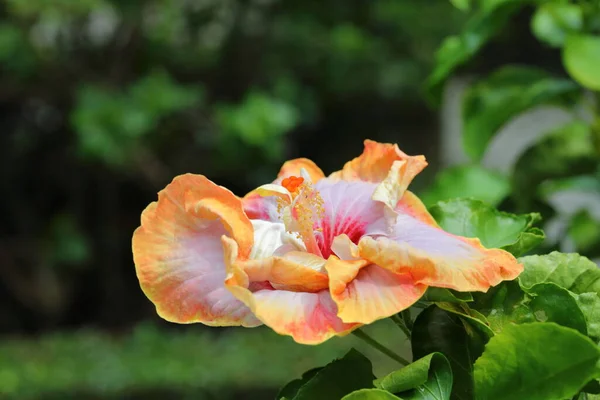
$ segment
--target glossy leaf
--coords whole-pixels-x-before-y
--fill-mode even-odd
[[[376,382],[376,386],[389,392],[397,394],[403,399],[420,400],[448,400],[450,397],[453,377],[451,367],[445,356],[440,353],[434,353],[424,357],[401,369],[393,372]]]
[[[404,400],[396,396],[391,393],[384,390],[378,389],[362,389],[351,393],[343,397],[342,400],[399,400],[397,399]]]
[[[363,355],[356,350],[352,349],[342,358],[332,362],[318,371],[305,383],[298,389],[294,397],[288,400],[327,400],[341,398],[345,395],[357,390],[365,388],[373,388],[374,374],[373,376],[371,362]]]
[[[581,30],[583,23],[583,14],[582,9],[579,5],[567,3],[549,2],[538,7],[532,19],[531,26],[533,32],[537,38],[554,47],[558,47],[562,46],[567,35]]]
[[[439,201],[462,197],[472,197],[486,202],[495,206],[501,202],[510,192],[510,184],[508,178],[477,165],[463,165],[442,170],[437,176],[433,183],[420,197],[426,206],[431,206]]]
[[[493,248],[504,248],[516,255],[520,255],[530,250],[543,241],[544,236],[542,231],[531,226],[541,218],[535,213],[519,215],[501,212],[489,205],[475,199],[455,199],[438,203],[430,209],[432,215],[444,230],[457,235],[479,238],[486,247]]]
[[[597,65],[600,65],[600,36],[578,34],[568,36],[565,42],[562,57],[564,66],[568,72],[577,82],[586,87],[593,90],[600,90],[600,70]]]
[[[416,318],[412,333],[411,341],[413,353],[413,359],[418,359],[435,352],[439,352],[445,355],[450,363],[454,379],[451,398],[463,400],[473,399],[473,362],[482,354],[484,346],[488,339],[485,335],[474,329],[457,315],[447,312],[434,305],[426,309]]]
[[[477,83],[467,90],[463,104],[463,119],[464,123],[463,142],[466,153],[475,161],[480,161],[490,141],[503,125],[522,112],[535,106],[546,104],[553,104],[569,106],[573,103],[573,95],[577,94],[579,89],[575,83],[570,80],[556,78],[541,70],[529,67],[515,66],[509,66],[496,71],[487,78]]]
[[[521,274],[518,279],[522,287],[529,288],[536,284],[546,282],[552,282],[577,294],[589,292],[600,293],[600,270],[597,265],[585,257],[577,254],[568,254],[555,252],[545,255],[538,255],[523,257],[519,260],[524,266],[524,270]]]
[[[502,333],[491,339],[482,355],[477,361],[474,369],[476,398],[490,400],[561,400],[575,396],[587,382],[599,374],[596,364],[600,359],[600,350],[591,340],[574,330],[551,323],[532,323],[528,324],[506,326]]]

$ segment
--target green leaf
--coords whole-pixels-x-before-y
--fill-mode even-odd
[[[429,302],[447,302],[451,303],[458,302],[469,302],[474,300],[471,294],[467,292],[458,292],[450,289],[431,287],[429,287],[424,295],[421,300]]]
[[[473,328],[481,333],[483,337],[490,338],[494,335],[494,331],[490,328],[490,324],[486,317],[478,311],[470,308],[467,304],[451,303],[435,303],[438,307],[448,312],[458,315]]]
[[[464,400],[473,398],[473,363],[482,353],[488,338],[458,316],[433,305],[424,310],[415,320],[411,338],[411,342],[413,353],[413,359],[419,359],[431,353],[439,352],[445,355],[450,363],[454,379],[451,399],[457,399]]]
[[[300,379],[293,380],[288,383],[283,387],[280,390],[275,399],[293,399],[296,395],[299,389],[317,374],[324,367],[319,367],[308,370],[304,373]]]
[[[475,293],[473,306],[484,315],[489,323],[492,330],[496,333],[501,332],[507,324],[519,324],[536,321],[536,317],[527,304],[529,299],[516,281],[507,281],[493,287],[486,293]]]
[[[549,2],[538,7],[532,19],[531,24],[532,30],[536,37],[554,47],[558,47],[562,46],[567,35],[581,30],[583,23],[583,13],[580,5],[565,3]]]
[[[385,390],[400,395],[403,399],[426,400],[449,400],[452,387],[452,371],[449,363],[445,356],[440,353],[434,353],[420,359],[401,369],[393,372],[376,382],[378,387]]]
[[[490,141],[503,125],[522,112],[535,106],[545,104],[555,104],[569,106],[573,104],[573,95],[578,93],[579,89],[575,83],[569,80],[556,78],[542,70],[529,67],[517,66],[507,66],[491,74],[488,78],[478,82],[468,89],[465,95],[463,105],[463,119],[464,123],[463,142],[466,153],[475,161],[480,161]]]
[[[534,213],[521,215],[517,215],[498,211],[493,207],[480,201],[472,199],[455,199],[438,203],[429,209],[432,215],[443,229],[453,234],[468,237],[476,237],[480,239],[483,245],[489,248],[504,248],[516,255],[520,255],[530,250],[543,241],[544,237],[543,232],[531,226],[540,219],[539,214]]]
[[[586,320],[587,326],[587,332],[589,336],[597,340],[600,339],[600,296],[596,293],[583,293],[575,296],[578,305]]]
[[[585,257],[577,254],[568,254],[555,252],[545,255],[535,255],[522,258],[518,260],[524,265],[524,270],[518,278],[520,285],[525,288],[530,288],[536,284],[546,282],[551,282],[567,289],[574,293],[578,294],[590,292],[600,293],[600,270],[597,265]]]
[[[443,85],[447,78],[460,66],[468,61],[495,35],[503,28],[513,14],[519,10],[526,2],[520,2],[521,3],[508,4],[498,7],[492,7],[488,10],[479,10],[468,22],[463,32],[459,35],[449,37],[444,40],[436,53],[435,68],[428,78],[426,84],[427,91],[431,99],[436,102],[439,102],[440,97]]]
[[[574,329],[587,336],[587,324],[586,319],[577,301],[576,297],[567,290],[553,283],[540,283],[527,290],[528,293],[532,298],[528,305],[538,321],[543,322],[553,322],[566,327]]]
[[[342,398],[345,395],[359,389],[374,387],[373,382],[374,378],[371,362],[363,355],[352,348],[343,358],[334,361],[321,369],[297,390],[296,395],[291,400],[326,400]]]
[[[445,169],[437,175],[433,184],[420,197],[424,204],[429,207],[439,201],[462,197],[471,197],[482,200],[493,205],[499,204],[510,192],[510,183],[508,179],[500,174],[488,170],[478,165],[464,165]]]
[[[362,389],[351,393],[343,397],[342,400],[396,400],[400,399],[400,398],[384,390],[378,389]]]
[[[562,55],[563,63],[568,72],[577,82],[586,87],[593,90],[600,90],[600,70],[598,67],[600,64],[600,36],[577,34],[568,36],[565,42]]]
[[[572,397],[590,380],[599,374],[596,365],[600,358],[600,350],[591,340],[574,330],[551,323],[532,323],[530,324],[506,326],[503,332],[490,340],[481,356],[475,364],[475,388],[476,398],[490,400],[560,400]]]

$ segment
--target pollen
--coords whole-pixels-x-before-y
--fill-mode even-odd
[[[304,178],[295,176],[291,176],[286,178],[281,182],[281,185],[285,188],[291,193],[294,194],[303,183],[304,182]]]
[[[314,232],[322,230],[319,227],[315,228],[315,223],[324,217],[324,202],[319,192],[313,186],[310,182],[305,182],[303,178],[293,176],[283,180],[281,185],[285,187],[292,195],[291,203],[286,202],[282,199],[278,199],[277,204],[278,213],[281,215],[284,222],[289,233],[294,233],[309,247],[314,247]]]

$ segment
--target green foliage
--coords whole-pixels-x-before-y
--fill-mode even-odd
[[[463,165],[445,169],[438,174],[435,181],[420,197],[426,206],[430,207],[439,201],[461,197],[473,197],[479,199],[496,206],[510,193],[510,183],[506,177],[499,174],[476,165]]]
[[[475,11],[465,26],[463,32],[459,35],[447,37],[442,43],[436,53],[435,68],[428,78],[426,86],[431,98],[435,101],[439,101],[443,85],[448,77],[460,66],[467,62],[495,35],[502,30],[512,15],[516,13],[528,1],[489,1],[483,3],[481,8]]]
[[[174,113],[196,105],[201,100],[202,92],[199,88],[178,86],[165,71],[155,71],[131,85],[124,93],[106,89],[100,86],[84,86],[79,90],[77,107],[73,115],[72,121],[78,137],[81,151],[85,154],[117,166],[124,164],[140,150],[142,140],[155,130],[162,119]]]
[[[451,233],[468,237],[478,237],[486,247],[503,248],[516,255],[524,254],[542,242],[544,236],[542,231],[532,226],[540,219],[539,214],[534,213],[522,215],[518,215],[500,212],[491,206],[478,200],[472,199],[457,199],[438,203],[430,209],[432,215],[443,229]]]
[[[563,52],[563,61],[566,68],[569,73],[577,82],[586,87],[593,90],[600,90],[600,72],[597,67],[600,62],[600,36],[574,34],[568,36],[565,42]]]
[[[581,7],[575,4],[555,2],[548,2],[538,7],[531,21],[531,29],[538,39],[554,47],[561,47],[563,44],[567,35],[577,32],[583,27],[583,13]]]
[[[385,377],[375,382],[376,386],[389,392],[396,394],[401,398],[407,400],[449,400],[452,387],[452,371],[449,363],[445,356],[439,353],[434,353],[420,359],[401,369],[393,372]]]
[[[299,400],[320,399],[325,400],[341,398],[345,395],[350,393],[356,390],[373,387],[373,376],[371,363],[364,355],[353,349],[343,357],[330,363],[321,369],[303,375],[301,382],[291,386],[288,384],[279,394],[278,398],[291,400]]]
[[[432,353],[439,352],[445,355],[451,364],[454,381],[451,399],[465,399],[472,398],[473,388],[473,363],[482,353],[488,337],[464,321],[458,316],[441,309],[434,305],[423,311],[415,320],[411,338],[411,342],[414,360]]]
[[[507,326],[502,333],[492,338],[475,364],[474,374],[475,378],[475,395],[477,399],[501,400],[508,398],[518,400],[559,400],[572,397],[590,380],[598,376],[596,364],[600,358],[600,350],[592,341],[574,330],[550,323],[533,323],[529,324]]]
[[[223,138],[221,142],[223,146],[231,145],[236,138],[246,145],[259,148],[265,152],[269,158],[278,160],[283,150],[283,135],[287,133],[299,123],[299,111],[293,105],[260,92],[250,91],[240,105],[218,105],[216,109],[216,120]]]
[[[55,395],[61,398],[72,398],[59,395],[82,392],[94,398],[122,397],[135,390],[170,389],[183,394],[200,392],[200,398],[234,399],[233,393],[248,391],[255,388],[275,389],[314,365],[324,365],[334,358],[341,357],[354,346],[376,363],[379,373],[387,373],[398,365],[351,336],[342,340],[331,340],[317,347],[300,346],[288,338],[282,337],[268,329],[236,330],[223,329],[216,333],[192,326],[175,331],[149,324],[140,324],[129,333],[118,335],[89,330],[50,334],[42,337],[22,338],[4,338],[0,343],[0,398],[26,400]],[[370,333],[379,336],[392,336],[398,329],[392,324],[383,323],[368,327]]]
[[[530,288],[539,283],[550,282],[567,289],[574,293],[578,294],[591,292],[600,293],[600,270],[597,265],[585,257],[575,254],[567,254],[556,252],[546,255],[535,255],[521,258],[520,261],[524,266],[524,270],[519,277],[520,284],[525,288]]]
[[[501,332],[505,326],[513,324],[519,324],[536,321],[537,319],[531,309],[526,303],[528,300],[525,293],[519,286],[517,282],[504,282],[492,288],[486,293],[474,295],[475,303],[473,306],[485,316],[493,332]],[[539,317],[545,318],[544,314],[538,313]]]
[[[486,79],[478,82],[468,89],[464,99],[463,108],[463,116],[464,126],[463,139],[465,151],[475,161],[480,161],[489,142],[504,124],[527,109],[543,104],[552,104],[568,106],[573,103],[574,97],[578,92],[578,86],[570,80],[556,78],[542,70],[520,66],[506,66],[495,72]]]
[[[400,398],[386,391],[379,389],[362,389],[351,393],[343,397],[342,400],[396,400]]]
[[[547,241],[546,246],[564,246],[572,242],[580,252],[596,256],[595,249],[600,242],[600,223],[589,212],[563,216],[563,212],[549,196],[546,187],[552,187],[550,180],[562,179],[594,173],[600,164],[600,150],[597,133],[598,109],[594,104],[599,99],[582,96],[582,87],[600,91],[600,83],[598,70],[600,47],[597,34],[600,27],[598,8],[596,2],[545,1],[482,0],[451,2],[458,8],[469,13],[469,20],[460,34],[448,38],[439,48],[435,67],[430,75],[427,87],[431,94],[439,93],[441,86],[457,66],[478,65],[478,56],[486,43],[499,37],[506,39],[507,35],[501,29],[522,6],[531,5],[534,11],[529,26],[542,47],[549,46],[562,49],[562,60],[557,57],[555,64],[562,63],[569,75],[569,79],[558,77],[538,67],[502,65],[490,74],[476,80],[467,90],[462,104],[463,130],[463,148],[473,161],[481,161],[490,143],[501,128],[523,113],[542,105],[558,106],[573,116],[574,122],[539,136],[538,142],[523,149],[516,165],[504,176],[490,171],[487,179],[480,172],[481,180],[466,179],[462,176],[472,165],[459,166],[439,174],[430,193],[426,193],[425,199],[432,202],[452,198],[459,191],[496,205],[501,203],[511,210],[522,212],[540,206],[549,208],[545,213],[549,218],[555,214],[560,221],[567,219],[568,226],[558,244],[555,239]],[[582,105],[592,114],[592,118],[580,119]],[[510,181],[510,189],[501,183]]]

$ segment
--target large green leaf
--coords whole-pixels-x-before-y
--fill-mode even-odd
[[[600,65],[600,36],[596,36],[579,34],[574,34],[568,36],[565,42],[562,56],[564,66],[573,78],[582,85],[590,89],[596,90],[600,90],[600,68],[597,67]]]
[[[380,388],[399,395],[402,399],[419,400],[449,400],[452,388],[452,371],[449,363],[445,356],[440,353],[434,353],[424,357],[401,369],[393,372],[376,382],[376,386]]]
[[[362,389],[351,393],[343,397],[342,400],[399,400],[397,399],[403,400],[389,392],[379,389]]]
[[[462,197],[472,197],[486,202],[495,205],[499,204],[510,192],[510,183],[507,177],[497,173],[486,169],[477,165],[464,165],[445,169],[440,172],[433,183],[420,197],[424,204],[429,207],[439,201]]]
[[[373,384],[374,376],[372,372],[372,366],[370,361],[358,351],[351,349],[343,358],[336,360],[319,370],[312,370],[306,373],[300,381],[296,383],[292,382],[284,387],[280,393],[285,399],[292,400],[323,400],[338,399],[354,391],[365,388],[374,388]]]
[[[574,330],[551,323],[532,323],[530,324],[506,326],[503,332],[490,340],[481,356],[475,364],[475,388],[476,398],[490,400],[561,400],[575,396],[587,382],[598,375],[596,364],[600,358],[600,350],[591,340]]]
[[[552,282],[577,294],[589,292],[600,293],[600,270],[597,265],[585,257],[577,254],[568,254],[555,252],[545,255],[538,255],[523,257],[519,260],[524,266],[524,270],[518,278],[522,287],[529,288],[536,284],[544,282]]]
[[[503,28],[512,15],[522,7],[526,2],[515,3],[479,10],[471,17],[462,33],[458,35],[446,38],[436,52],[435,68],[428,78],[426,84],[428,92],[432,100],[439,102],[440,96],[444,82],[454,72],[456,68],[462,65],[468,61],[495,35]]]
[[[553,2],[549,2],[538,7],[532,19],[531,24],[532,30],[536,37],[541,40],[554,47],[558,47],[562,46],[567,35],[579,31],[583,25],[583,14],[582,9],[579,5],[566,3]]]
[[[534,213],[521,215],[517,215],[498,211],[490,205],[474,199],[455,199],[438,203],[430,209],[432,215],[443,229],[451,233],[467,237],[476,237],[480,239],[484,246],[491,248],[504,248],[516,255],[520,255],[530,250],[543,241],[544,236],[542,231],[531,226],[539,220],[539,215]]]
[[[439,352],[445,355],[450,363],[454,379],[451,399],[462,400],[473,399],[473,363],[482,353],[488,338],[458,316],[433,305],[424,310],[415,320],[411,338],[413,354],[413,359],[418,359],[435,352]]]
[[[542,70],[529,67],[517,66],[507,66],[495,72],[485,79],[478,82],[467,90],[463,104],[463,119],[464,123],[463,142],[466,153],[475,161],[480,161],[483,156],[489,142],[504,124],[522,112],[537,105],[550,104],[569,106],[573,104],[574,94],[578,93],[579,89],[577,85],[570,80],[556,78]]]

